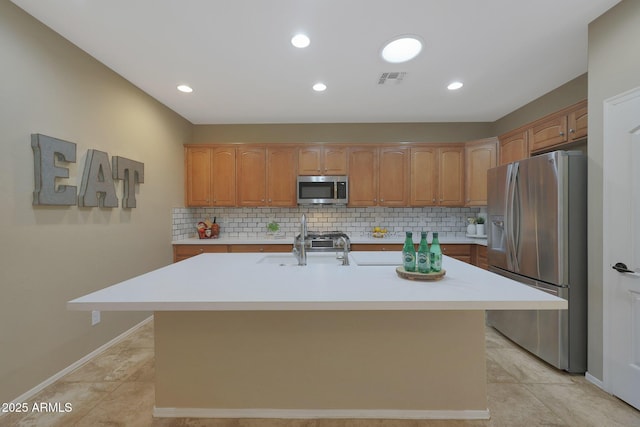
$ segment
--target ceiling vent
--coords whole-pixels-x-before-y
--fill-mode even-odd
[[[407,73],[405,72],[385,72],[380,75],[378,82],[379,85],[395,83],[398,84],[402,82]]]

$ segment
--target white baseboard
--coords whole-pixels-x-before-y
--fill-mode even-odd
[[[605,391],[606,391],[603,381],[593,376],[587,372],[585,374],[585,379],[591,383],[595,385],[601,389]]]
[[[144,320],[98,348],[80,359],[52,376],[36,386],[14,399],[11,403],[21,403],[27,401],[45,388],[61,378],[79,368],[97,356],[116,344],[122,341],[143,326],[153,320],[153,315]]]
[[[344,419],[457,419],[463,420],[490,419],[490,409],[482,410],[428,410],[358,409],[230,409],[186,408],[162,408],[154,407],[153,416],[160,418],[262,418],[297,419],[339,418]]]

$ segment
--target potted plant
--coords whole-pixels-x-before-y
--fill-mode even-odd
[[[467,219],[468,223],[467,228],[467,234],[470,235],[476,235],[477,231],[476,224],[476,218],[474,217],[470,217],[468,218]]]
[[[267,234],[274,236],[277,236],[280,229],[279,223],[275,221],[272,221],[267,224]]]
[[[476,234],[482,236],[486,235],[485,230],[485,219],[486,218],[478,216],[480,217],[476,217]]]

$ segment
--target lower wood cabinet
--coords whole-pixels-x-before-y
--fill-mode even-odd
[[[372,244],[364,243],[366,244],[351,243],[351,251],[401,251],[403,247],[403,244]]]
[[[179,244],[173,245],[174,263],[203,253],[258,253],[262,252],[267,253],[287,253],[292,251],[292,244],[201,244]],[[465,244],[441,244],[442,253],[446,255],[464,262],[472,264],[482,268],[487,269],[487,248],[481,245]],[[403,244],[399,243],[354,243],[350,245],[352,251],[402,251]],[[400,256],[398,259],[400,264]]]
[[[287,252],[291,252],[293,247],[291,243],[287,244],[237,244],[229,245],[229,252],[238,253],[243,253],[266,252],[270,253]]]
[[[477,245],[475,245],[475,253],[476,251],[474,265],[483,269],[488,270],[487,246]]]
[[[173,245],[173,254],[174,262],[182,261],[182,260],[204,253],[224,253],[228,252],[227,245]]]
[[[443,254],[467,263],[473,264],[472,259],[472,245],[468,244],[440,244]]]
[[[201,244],[203,245],[195,244],[173,244],[174,263],[203,253],[239,253],[262,252],[272,253],[275,252],[291,252],[292,248],[292,244]]]

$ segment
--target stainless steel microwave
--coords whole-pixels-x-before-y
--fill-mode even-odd
[[[297,201],[299,205],[320,204],[348,204],[348,176],[298,176],[297,181]]]

